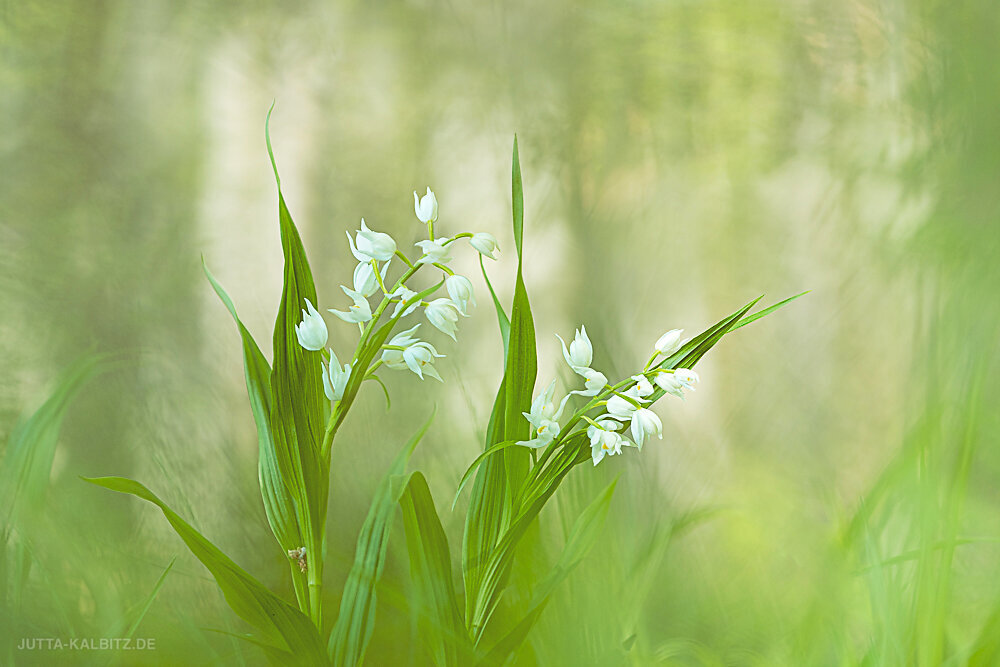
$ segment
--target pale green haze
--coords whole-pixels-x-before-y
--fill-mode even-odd
[[[270,531],[258,484],[258,435],[247,398],[240,333],[202,270],[203,257],[268,359],[283,285],[277,190],[265,143],[266,113],[283,196],[304,242],[333,348],[349,360],[359,329],[325,312],[346,307],[355,263],[344,235],[365,220],[410,253],[427,232],[415,216],[412,191],[437,193],[440,233],[490,232],[501,251],[486,267],[501,303],[511,305],[518,262],[511,222],[511,147],[516,133],[524,188],[524,278],[537,338],[539,392],[556,376],[562,393],[574,380],[557,340],[586,324],[597,367],[613,380],[641,370],[661,333],[678,327],[692,337],[764,293],[763,307],[809,289],[807,296],[726,337],[698,366],[698,391],[656,403],[665,437],[572,471],[524,538],[498,620],[537,593],[581,514],[617,478],[607,517],[593,547],[561,583],[508,665],[777,665],[1000,665],[1000,9],[995,0],[557,0],[502,2],[213,2],[189,0],[0,1],[0,665],[259,665],[267,661],[207,570],[151,504],[83,482],[80,477],[120,476],[138,480],[271,590],[295,603],[289,560]],[[453,268],[472,281],[478,306],[459,325],[457,344],[425,324],[444,383],[387,370],[391,407],[376,382],[366,382],[333,445],[326,538],[323,629],[329,635],[372,499],[404,444],[437,412],[405,468],[424,474],[449,542],[458,591],[463,529],[472,483],[451,507],[459,481],[479,453],[505,364],[497,317],[474,252],[456,252]],[[402,516],[391,527],[366,665],[427,665]],[[156,648],[130,652],[17,648],[25,638],[153,638]]]

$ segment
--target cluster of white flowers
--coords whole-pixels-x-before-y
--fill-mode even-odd
[[[662,423],[659,417],[644,405],[651,402],[648,397],[654,394],[654,383],[666,392],[683,399],[683,390],[694,390],[693,384],[699,381],[698,375],[690,369],[669,370],[660,368],[650,368],[658,357],[670,357],[683,346],[680,329],[668,331],[654,343],[654,353],[644,371],[615,386],[609,385],[606,375],[592,368],[593,347],[585,328],[581,326],[568,346],[560,336],[564,359],[573,371],[584,379],[584,389],[571,391],[557,404],[555,398],[555,380],[533,400],[530,412],[523,413],[533,428],[534,438],[516,443],[534,449],[548,446],[559,436],[561,429],[558,421],[570,396],[574,394],[589,397],[607,395],[607,399],[598,401],[589,408],[605,407],[605,412],[596,418],[582,417],[590,424],[587,430],[594,465],[600,463],[605,457],[620,454],[623,446],[634,446],[640,450],[646,439],[654,435],[662,439]],[[623,434],[627,426],[632,440]]]
[[[344,322],[357,324],[363,336],[378,320],[388,305],[395,304],[390,318],[404,318],[422,307],[428,323],[456,341],[459,317],[468,317],[470,308],[476,305],[472,283],[466,277],[456,274],[448,267],[453,243],[460,238],[468,238],[471,247],[484,256],[494,260],[498,242],[491,234],[466,232],[450,237],[434,237],[434,225],[439,217],[437,197],[428,186],[425,196],[414,193],[414,211],[419,221],[427,226],[429,238],[415,243],[422,254],[413,262],[398,249],[395,241],[389,234],[373,231],[363,219],[354,237],[347,233],[350,249],[358,263],[353,272],[353,288],[341,284],[341,288],[352,302],[345,310],[327,309]],[[325,393],[328,399],[335,402],[341,400],[358,359],[358,353],[343,367],[332,349],[327,349],[328,331],[322,315],[307,298],[301,322],[294,328],[300,345],[309,351],[323,351],[322,376]],[[415,337],[419,324],[396,335],[383,345],[380,358],[369,368],[360,370],[366,377],[382,364],[390,369],[409,370],[422,379],[427,376],[442,380],[433,365],[434,359],[443,357],[432,344]],[[429,265],[442,271],[448,296],[426,301],[417,298],[418,292],[409,288],[405,282],[420,268]],[[403,275],[390,289],[385,279],[393,257],[399,257],[407,266]],[[368,299],[381,291],[383,299],[374,312]]]

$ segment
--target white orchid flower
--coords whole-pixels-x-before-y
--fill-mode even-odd
[[[393,337],[389,342],[389,346],[404,349],[387,349],[383,351],[381,358],[384,364],[389,368],[398,370],[409,369],[423,379],[425,374],[442,381],[441,377],[433,366],[433,359],[444,357],[429,343],[420,341],[413,335],[421,324],[417,324],[412,328]]]
[[[654,382],[666,392],[678,397],[684,399],[683,389],[686,389],[691,391],[695,391],[693,384],[699,381],[699,376],[693,371],[689,369],[677,369],[671,372],[665,370],[655,375]]]
[[[585,379],[585,390],[580,390],[572,391],[569,393],[589,397],[595,396],[609,383],[606,375],[591,368],[585,368],[581,369],[573,369]]]
[[[576,330],[574,339],[570,344],[568,350],[566,344],[561,337],[556,334],[562,344],[564,358],[569,366],[576,372],[582,375],[582,369],[588,369],[593,359],[593,347],[583,325],[580,329]]]
[[[665,333],[658,339],[654,345],[655,351],[664,357],[668,357],[678,351],[682,345],[681,336],[683,329],[674,329]]]
[[[367,227],[365,220],[361,218],[361,229],[356,234],[356,245],[348,232],[348,236],[352,252],[359,262],[365,262],[373,260],[380,261],[389,261],[396,251],[396,244],[390,235],[373,231]]]
[[[346,322],[353,323],[361,323],[366,322],[372,319],[372,311],[366,297],[359,292],[350,289],[342,285],[341,288],[354,302],[347,311],[340,311],[333,309],[329,309],[330,312]]]
[[[425,240],[417,242],[415,245],[421,248],[423,255],[417,260],[417,264],[429,264],[436,263],[445,264],[453,259],[449,253],[449,246],[444,244],[447,239],[441,238],[433,240]]]
[[[531,424],[537,429],[546,420],[558,420],[561,415],[569,396],[568,393],[557,406],[554,401],[555,381],[554,379],[547,388],[534,398],[530,409],[530,413],[522,413]]]
[[[648,436],[656,435],[662,440],[662,423],[659,417],[653,412],[646,408],[637,408],[632,416],[631,427],[631,433],[636,444],[640,449]]]
[[[370,262],[359,262],[355,269],[353,277],[354,291],[361,293],[364,297],[369,297],[379,290],[379,281],[376,276],[374,268]],[[384,282],[387,270],[391,261],[387,261],[383,266],[380,272],[383,284]]]
[[[633,414],[637,409],[635,405],[624,397],[627,397],[639,403],[645,403],[649,401],[639,396],[637,388],[633,386],[620,395],[615,395],[608,399],[607,404],[607,408],[608,412],[612,418],[624,421],[631,419]]]
[[[482,255],[495,260],[493,253],[498,250],[498,244],[496,238],[491,234],[483,232],[473,234],[470,240],[470,245]]]
[[[629,444],[621,435],[613,431],[598,429],[591,441],[592,459],[595,466],[601,462],[605,457],[620,454],[623,445]]]
[[[648,378],[641,374],[632,376],[630,378],[636,382],[635,386],[637,395],[644,398],[654,393],[654,389]]]
[[[323,363],[323,368],[322,377],[325,394],[330,401],[339,401],[343,396],[351,373],[352,365],[349,363],[341,367],[339,360],[333,350],[329,348],[330,356],[330,360],[329,364]]]
[[[468,305],[477,306],[472,284],[468,279],[463,276],[455,274],[448,277],[445,282],[445,286],[451,299],[457,307],[460,314],[465,317],[469,317],[468,310]]]
[[[435,195],[431,189],[427,187],[426,194],[422,197],[418,197],[417,191],[414,191],[414,207],[417,218],[422,222],[426,224],[436,222],[438,218],[438,203]]]
[[[425,314],[429,322],[435,327],[453,339],[457,341],[455,334],[457,330],[457,323],[459,316],[459,309],[449,298],[438,298],[428,303],[425,310]]]
[[[561,428],[558,422],[550,419],[542,419],[537,427],[533,429],[535,433],[535,437],[526,441],[518,441],[516,444],[533,449],[537,449],[548,446],[555,438],[559,433]]]
[[[393,319],[397,316],[403,308],[404,304],[415,296],[418,293],[402,285],[390,294],[390,297],[399,299],[392,314]],[[419,305],[419,301],[413,301],[403,312],[400,318],[404,317],[412,313]]]
[[[295,328],[296,335],[300,345],[307,350],[314,351],[320,350],[325,346],[328,339],[328,330],[326,324],[321,315],[309,300],[305,299],[307,309],[302,309],[302,321]]]

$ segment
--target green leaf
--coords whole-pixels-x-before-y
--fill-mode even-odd
[[[400,451],[376,490],[371,506],[358,538],[354,564],[345,584],[341,600],[340,614],[330,636],[329,653],[334,665],[361,665],[374,628],[376,608],[376,587],[382,575],[392,524],[403,487],[403,474],[410,457],[433,420],[433,414]]]
[[[317,351],[306,351],[298,342],[295,329],[307,299],[317,306],[316,290],[301,239],[282,195],[268,130],[265,130],[268,149],[278,185],[279,224],[284,262],[283,288],[273,335],[274,360],[271,375],[271,408],[270,421],[277,463],[281,478],[295,503],[296,517],[307,553],[316,555],[324,553],[326,511],[329,489],[328,463],[320,454],[326,426],[326,403],[321,380],[321,354]],[[321,628],[322,558],[316,558],[307,572],[311,618]]]
[[[203,258],[203,270],[213,288],[231,314],[237,325],[242,340],[245,380],[249,400],[258,435],[258,475],[264,509],[271,529],[283,552],[297,548],[305,544],[295,516],[295,504],[282,480],[271,425],[272,399],[270,381],[271,368],[252,336],[239,318],[231,299],[209,270]],[[306,577],[290,559],[289,568],[297,600],[301,609],[307,609]]]
[[[776,304],[762,310],[752,315],[747,316],[737,322],[730,330],[731,332],[764,317],[773,312],[804,295],[809,293],[812,290],[808,290],[788,298]]]
[[[276,596],[253,577],[230,559],[206,538],[172,510],[145,486],[133,480],[119,477],[82,478],[86,481],[111,490],[136,496],[159,507],[168,521],[190,550],[212,574],[233,611],[258,631],[257,640],[270,648],[269,657],[277,661],[295,662],[299,664],[319,665],[326,664],[326,656],[318,633],[308,617]]]
[[[516,626],[494,645],[481,662],[484,665],[502,665],[511,654],[519,648],[544,609],[556,588],[591,550],[600,534],[606,519],[615,487],[617,483],[617,478],[601,493],[595,498],[576,520],[563,551],[551,572],[537,587],[528,612]]]
[[[494,445],[479,455],[467,469],[460,481],[452,505],[453,511],[458,499],[465,485],[482,462],[490,456],[511,446],[515,446],[517,442],[508,440]]]
[[[403,514],[413,587],[412,606],[426,646],[437,665],[468,665],[469,648],[463,627],[453,582],[448,543],[425,479],[420,472],[411,475],[400,499]]]
[[[510,321],[497,296],[485,269],[484,258],[480,253],[479,258],[482,274],[486,283],[492,299],[497,315],[498,321],[504,353],[504,360],[506,361],[509,346],[510,328]]]

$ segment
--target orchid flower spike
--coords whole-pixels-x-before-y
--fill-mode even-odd
[[[328,329],[321,315],[309,300],[305,299],[307,309],[302,309],[302,321],[295,328],[296,335],[301,346],[307,350],[318,351],[324,347],[328,339]]]
[[[459,316],[459,307],[448,298],[438,298],[428,303],[426,307],[425,314],[429,322],[435,327],[453,339],[457,341],[455,334],[457,330],[457,323]]]
[[[636,445],[641,449],[646,437],[656,435],[662,440],[662,423],[659,417],[652,411],[646,408],[637,408],[632,416],[631,427],[631,432]]]
[[[354,302],[347,311],[340,311],[333,309],[329,309],[330,312],[346,322],[353,323],[361,323],[366,322],[372,319],[372,311],[366,297],[359,292],[350,289],[342,285],[341,288]]]
[[[436,222],[438,218],[438,203],[435,195],[431,189],[427,186],[426,194],[422,197],[418,197],[417,191],[414,191],[414,207],[417,218],[424,224]]]
[[[699,375],[692,370],[688,369],[677,369],[672,371],[664,370],[657,374],[653,381],[666,392],[683,399],[684,397],[683,390],[695,391],[693,384],[699,381]]]
[[[323,370],[322,377],[325,394],[330,401],[339,401],[343,396],[351,373],[352,365],[349,363],[341,367],[339,360],[333,350],[329,348],[330,356],[330,360],[329,364],[323,363]]]
[[[473,234],[470,240],[470,245],[482,255],[491,259],[495,260],[493,253],[499,249],[496,238],[491,234],[483,232]]]
[[[468,279],[463,276],[457,274],[448,277],[445,281],[445,286],[452,301],[456,306],[460,314],[465,317],[469,316],[468,309],[468,305],[476,306],[472,283]]]
[[[373,231],[367,227],[364,218],[361,218],[361,229],[356,234],[356,242],[350,239],[350,233],[348,236],[352,252],[360,263],[373,260],[380,261],[389,261],[396,251],[396,244],[390,235]]]
[[[570,344],[568,350],[564,340],[556,334],[562,344],[564,358],[569,366],[577,373],[583,375],[583,370],[588,369],[593,359],[593,348],[590,340],[586,332],[585,326],[581,326],[581,329],[576,330],[574,339]]]
[[[683,329],[674,329],[663,334],[654,344],[654,348],[657,353],[667,358],[678,351],[682,345],[681,336]]]
[[[452,258],[449,253],[449,247],[444,243],[449,239],[443,238],[439,238],[434,240],[424,240],[414,244],[422,249],[423,255],[417,260],[417,264],[430,264],[434,263],[445,264],[451,261]]]

